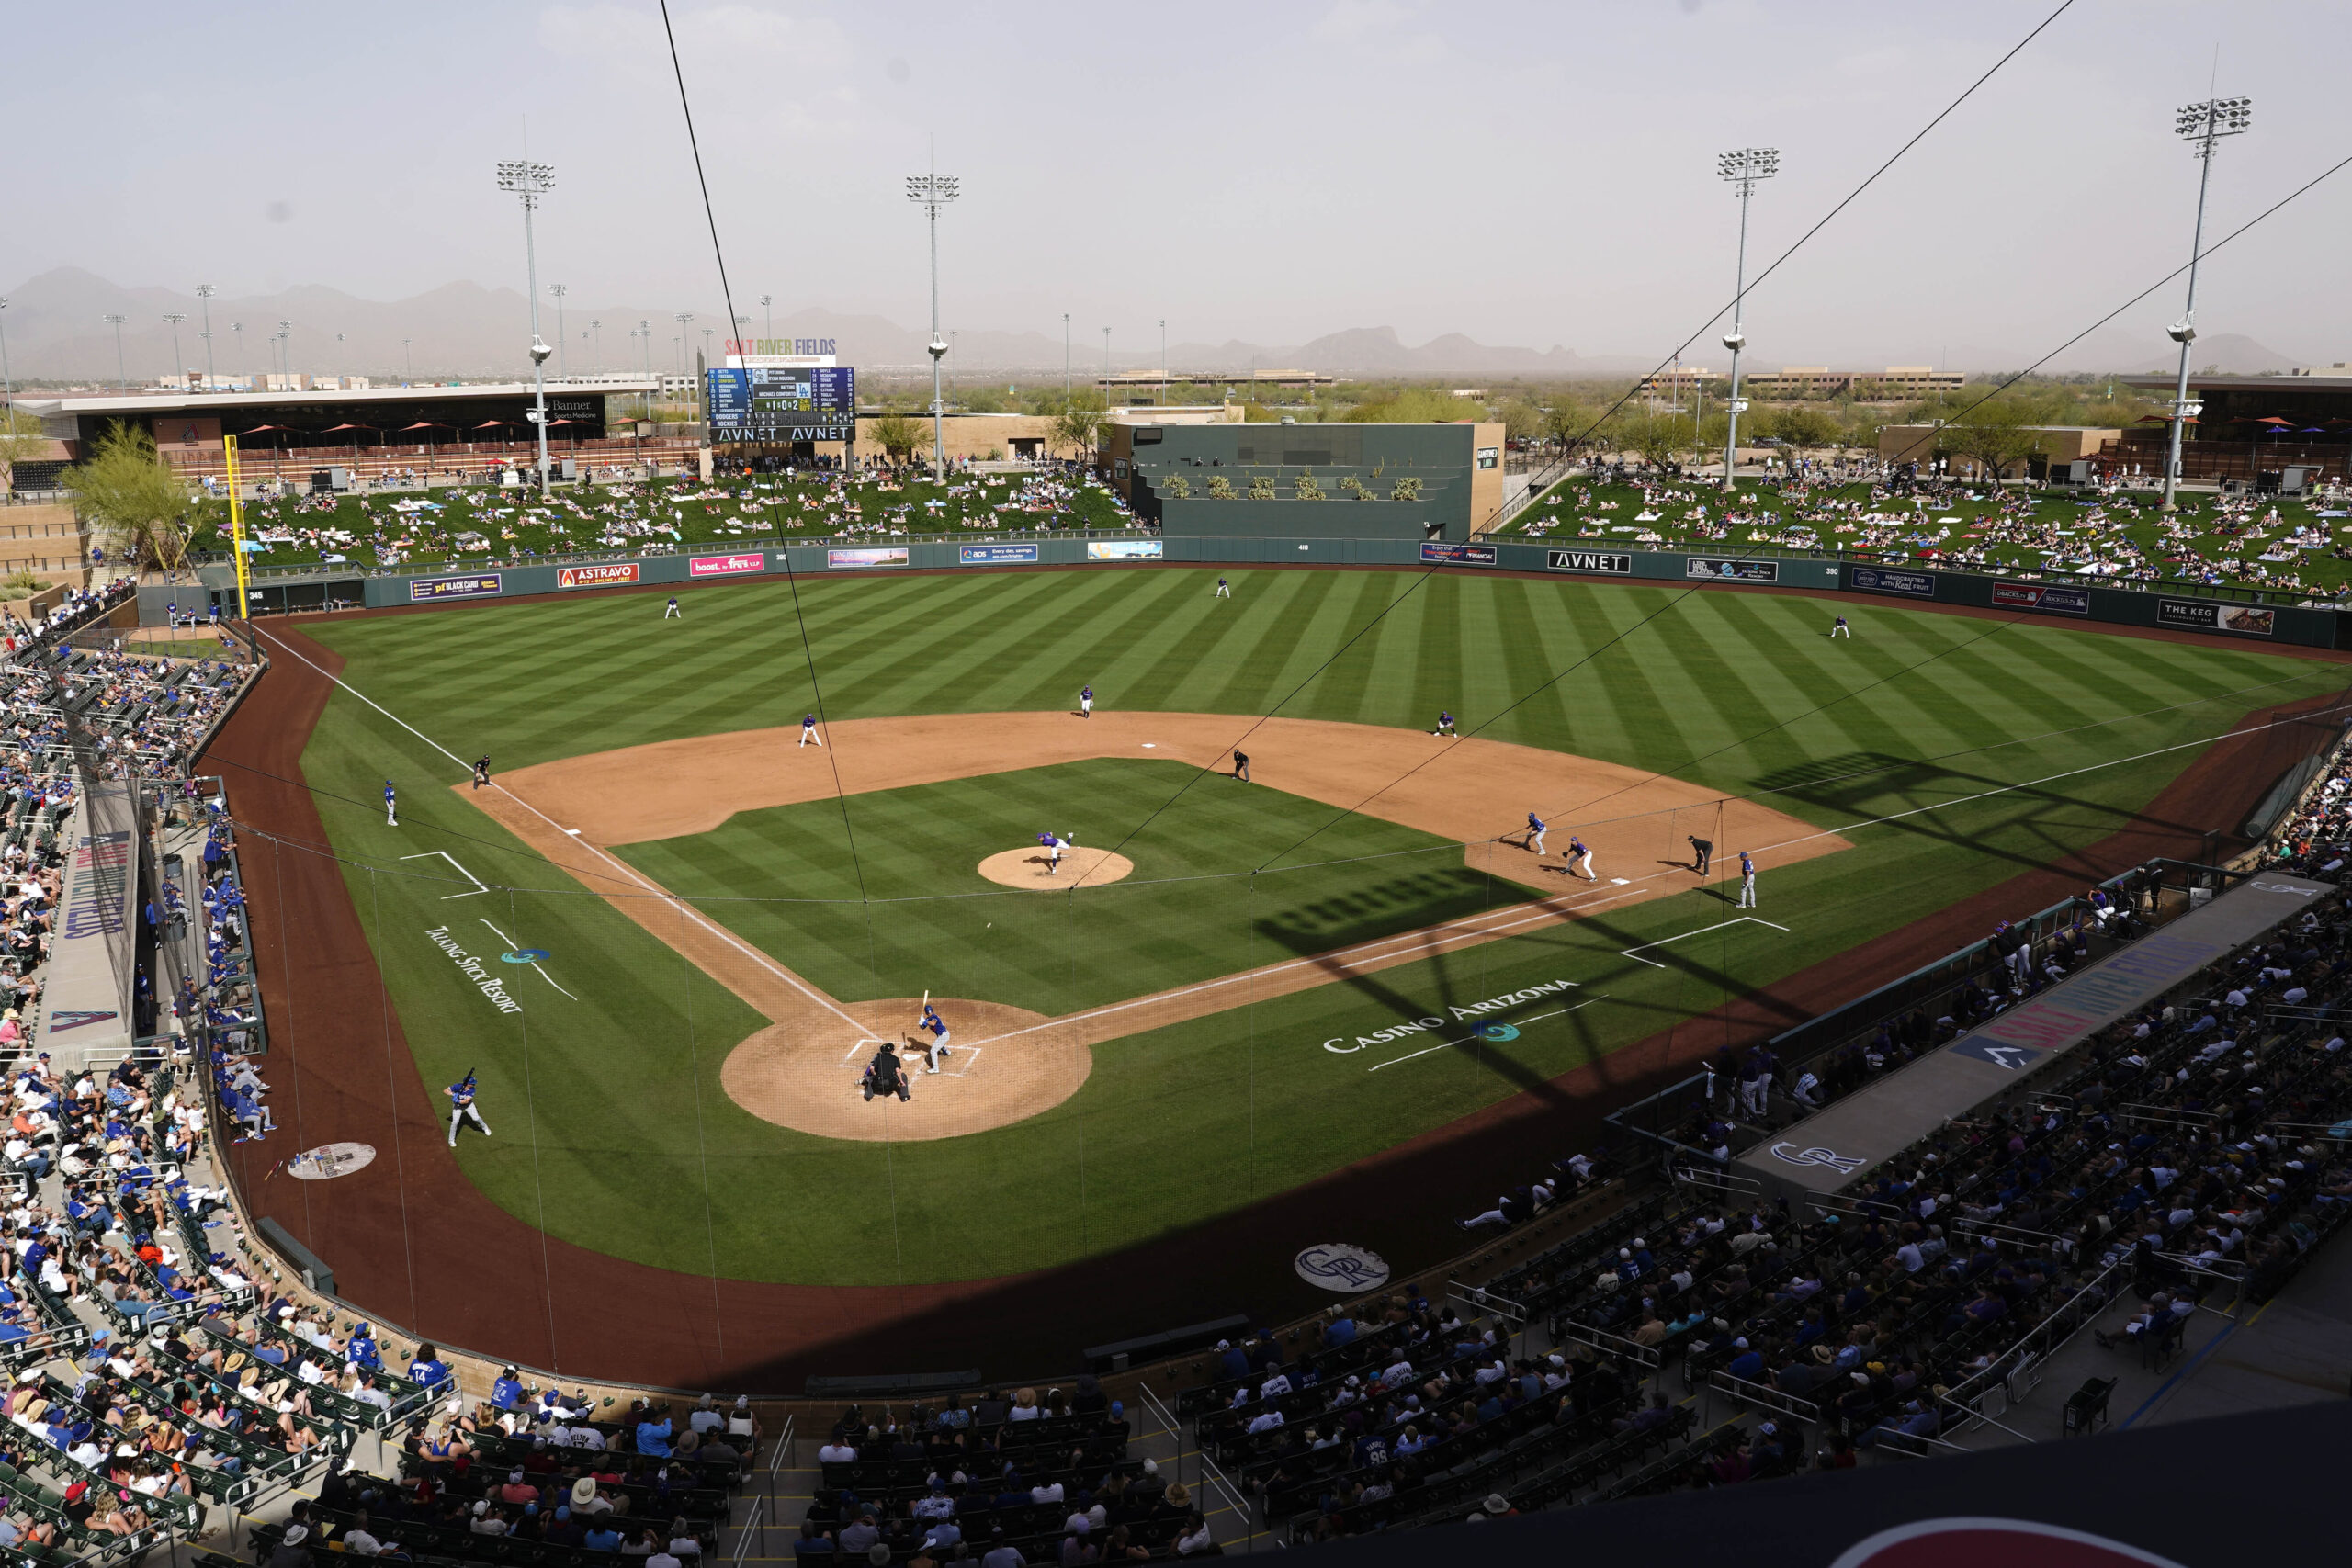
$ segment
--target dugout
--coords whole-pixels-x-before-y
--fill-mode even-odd
[[[1113,485],[1137,515],[1170,536],[1332,537],[1465,540],[1498,515],[1504,501],[1502,424],[1464,422],[1449,423],[1117,423],[1109,428],[1101,455]]]
[[[1901,1069],[1759,1143],[1731,1163],[1733,1174],[1757,1184],[1766,1203],[1784,1197],[1799,1218],[1939,1130],[2064,1065],[2090,1038],[2335,891],[2328,885],[2287,875],[2255,875],[2182,918],[2100,960]]]

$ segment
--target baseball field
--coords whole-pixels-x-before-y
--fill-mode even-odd
[[[2260,649],[1781,594],[1395,571],[1234,570],[1224,600],[1212,571],[1159,568],[765,581],[697,590],[666,620],[662,596],[632,592],[301,622],[278,663],[341,662],[300,763],[327,842],[280,845],[277,860],[334,864],[375,963],[341,992],[352,1052],[345,1091],[433,1104],[470,1068],[493,1134],[458,1140],[462,1181],[547,1239],[683,1276],[808,1286],[942,1285],[1068,1267],[1206,1225],[1517,1097],[1653,1077],[1712,1044],[1689,1021],[2112,835],[2247,713],[2340,691],[2336,664]],[[904,1043],[913,1098],[863,1099],[859,1073],[883,1038]],[[1045,879],[1037,838],[1049,830],[1126,869]],[[937,1077],[909,1041],[926,992],[955,1032]],[[1351,1243],[1411,1253],[1392,1215],[1367,1212]],[[1740,851],[1758,857],[1757,907],[1734,904]],[[303,926],[288,906],[282,963],[305,963]],[[826,747],[798,745],[803,714],[822,710]],[[1572,835],[1594,852],[1589,880],[1563,861]],[[1530,811],[1549,823],[1544,855],[1524,847]],[[1457,716],[1461,739],[1429,734],[1441,709]],[[1690,839],[1713,842],[1713,870],[1694,872]]]

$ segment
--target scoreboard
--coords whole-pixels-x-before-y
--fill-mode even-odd
[[[854,369],[847,367],[708,368],[707,405],[711,440],[752,442],[854,439],[855,415]]]

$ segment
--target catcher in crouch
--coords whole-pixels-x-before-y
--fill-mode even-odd
[[[910,1080],[903,1069],[897,1044],[887,1041],[879,1043],[876,1055],[864,1071],[861,1082],[864,1100],[871,1101],[877,1093],[887,1095],[894,1093],[903,1101],[910,1100]]]

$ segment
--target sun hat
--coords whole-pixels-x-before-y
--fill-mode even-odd
[[[583,1475],[573,1483],[571,1494],[573,1507],[583,1507],[594,1502],[598,1493],[594,1477]]]

